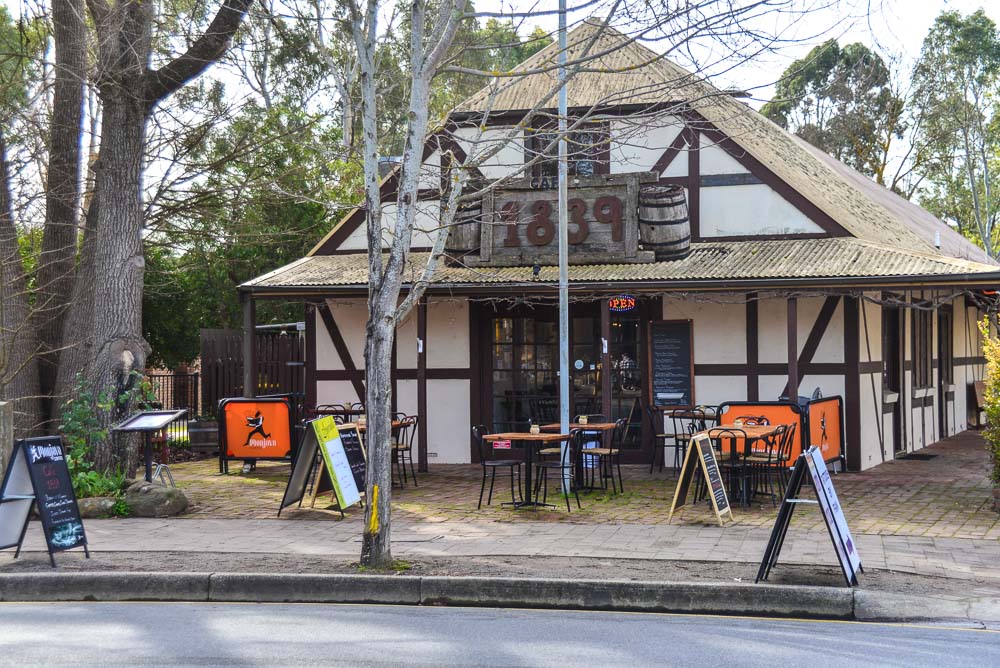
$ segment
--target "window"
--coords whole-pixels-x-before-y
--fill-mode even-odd
[[[922,303],[923,308],[913,308],[913,387],[920,389],[931,387],[932,381],[932,312]]]
[[[569,134],[567,143],[568,163],[568,172],[570,176],[589,176],[609,173],[610,159],[610,136],[608,124],[599,122],[585,124]],[[526,161],[530,161],[544,151],[545,157],[534,164],[530,175],[534,177],[555,178],[558,174],[558,133],[551,129],[532,132],[528,135]]]

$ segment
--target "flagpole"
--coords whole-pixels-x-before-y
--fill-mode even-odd
[[[568,263],[568,143],[566,135],[567,125],[567,102],[566,79],[567,45],[566,0],[559,0],[558,61],[558,80],[560,85],[558,101],[558,239],[559,285],[559,379],[560,401],[560,429],[563,434],[569,433],[570,416],[569,395],[570,372],[569,367]],[[569,470],[563,469],[563,493],[569,495],[571,480]],[[561,461],[565,462],[567,444],[564,440],[561,444]]]

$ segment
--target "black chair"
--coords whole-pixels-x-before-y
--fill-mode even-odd
[[[672,423],[672,435],[666,435],[674,440],[674,459],[673,468],[675,472],[679,471],[684,459],[692,437],[696,432],[705,428],[705,416],[703,411],[683,409],[677,409],[670,412],[669,416]]]
[[[623,479],[621,469],[621,453],[623,448],[625,435],[628,425],[628,418],[621,418],[616,420],[611,442],[609,447],[592,448],[586,449],[586,454],[598,457],[599,469],[602,487],[606,487],[606,481],[610,479],[612,486],[613,493],[624,492]],[[618,475],[618,486],[615,485],[614,475],[616,468]]]
[[[472,434],[477,444],[483,476],[477,509],[481,509],[483,495],[485,490],[485,486],[488,473],[490,478],[490,488],[487,505],[491,504],[492,497],[497,469],[505,469],[510,476],[512,503],[517,503],[519,494],[515,497],[514,473],[517,472],[517,489],[520,490],[521,480],[520,473],[522,461],[515,459],[492,459],[493,448],[489,447],[483,437],[487,432],[485,425],[472,426]]]
[[[729,495],[731,500],[734,496],[739,496],[741,505],[749,505],[749,490],[750,474],[749,463],[745,461],[746,451],[746,432],[739,428],[727,426],[713,430],[712,435],[713,445],[717,451],[721,453],[723,449],[722,445],[724,441],[728,441],[730,445],[730,455],[718,457],[719,466],[726,474],[728,481]]]
[[[542,504],[547,502],[548,472],[553,471],[557,472],[560,485],[564,476],[568,476],[570,480],[570,486],[576,499],[578,509],[582,508],[575,478],[576,465],[583,443],[592,438],[594,433],[581,429],[572,431],[570,441],[562,451],[558,460],[535,461],[536,476],[534,492],[534,499],[538,498],[539,488],[542,492]],[[571,512],[569,496],[565,496],[567,512]]]
[[[414,439],[418,429],[419,416],[403,416],[399,420],[400,424],[392,445],[393,459],[404,487],[408,480],[406,469],[406,464],[409,460],[410,471],[415,487],[418,486],[415,471],[412,452]]]
[[[663,422],[662,415],[650,405],[647,405],[645,410],[650,428],[650,432],[653,436],[653,449],[650,463],[649,472],[651,473],[659,460],[659,471],[662,472],[664,467],[666,439],[671,436],[663,431]],[[659,414],[659,420],[656,418]]]
[[[762,494],[769,494],[773,506],[777,504],[774,490],[773,482],[778,470],[773,468],[778,460],[781,449],[787,440],[788,425],[778,425],[773,434],[764,439],[758,440],[744,458],[750,470],[751,479],[750,484],[753,495]],[[775,475],[770,474],[774,471]]]

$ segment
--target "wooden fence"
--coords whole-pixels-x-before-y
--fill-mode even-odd
[[[302,404],[305,388],[305,350],[303,333],[297,330],[258,330],[255,337],[257,364],[258,369],[256,395],[289,394],[296,398],[297,409]],[[229,397],[239,397],[244,395],[243,380],[242,335],[239,330],[214,329],[201,329],[201,384],[202,414],[215,415],[219,400]]]

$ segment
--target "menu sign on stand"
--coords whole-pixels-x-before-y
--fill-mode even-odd
[[[16,546],[15,558],[19,555],[29,522],[32,505],[36,503],[52,565],[55,566],[53,552],[83,547],[88,559],[89,554],[85,532],[70,478],[61,439],[49,436],[16,441],[11,461],[0,487],[0,550]]]
[[[650,395],[654,406],[664,407],[691,408],[694,404],[694,362],[692,338],[692,324],[690,320],[675,320],[673,321],[654,321],[649,324],[649,371]]]
[[[723,515],[728,514],[730,520],[734,519],[719,467],[711,441],[706,435],[700,434],[693,438],[685,456],[678,480],[668,519],[669,524],[675,511],[685,505],[690,488],[700,464],[700,469],[707,483],[711,503],[720,525],[723,525]]]
[[[776,562],[785,538],[794,509],[799,504],[819,505],[848,587],[858,585],[858,573],[864,573],[857,547],[849,528],[820,448],[812,446],[798,458],[791,474],[787,488],[755,581],[766,580]],[[816,500],[798,498],[807,474],[811,481],[816,495]]]

